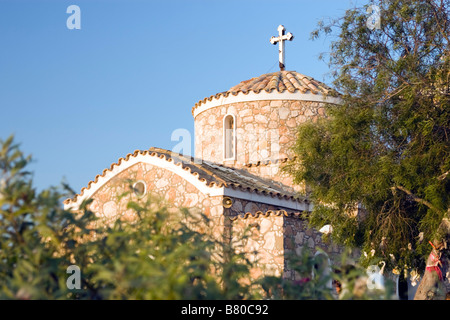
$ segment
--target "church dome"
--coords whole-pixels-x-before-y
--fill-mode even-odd
[[[241,82],[230,89],[205,98],[197,102],[192,109],[194,116],[200,111],[200,107],[215,101],[225,102],[225,98],[229,98],[243,96],[247,101],[254,100],[260,100],[267,97],[267,94],[284,94],[297,94],[288,98],[291,100],[312,100],[310,101],[324,100],[321,98],[334,93],[333,89],[318,80],[295,71],[279,71],[262,75]],[[276,96],[277,99],[282,99],[281,96]]]
[[[325,115],[325,107],[326,103],[339,104],[339,98],[331,88],[325,84],[295,71],[282,71],[269,73],[243,81],[228,90],[206,98],[196,103],[192,110],[195,127],[195,154],[197,158],[235,167],[240,167],[255,163],[269,161],[273,163],[285,158],[293,156],[291,148],[294,144],[298,125],[307,121],[315,121]]]
[[[305,93],[309,91],[314,94],[327,94],[332,90],[328,86],[312,78],[299,73],[295,71],[279,71],[277,72],[269,73],[241,82],[226,92],[235,95],[241,92],[245,93],[250,92],[258,93],[262,91],[271,92],[274,90],[281,93],[287,90],[292,93],[298,91]]]

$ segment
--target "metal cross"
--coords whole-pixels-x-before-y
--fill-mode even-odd
[[[271,43],[275,45],[275,44],[279,42],[279,62],[280,70],[283,71],[285,70],[285,63],[284,65],[285,57],[285,53],[284,46],[285,46],[284,42],[287,40],[291,41],[294,37],[292,33],[288,32],[289,33],[285,34],[285,28],[283,25],[279,25],[277,29],[279,33],[279,36],[277,37],[272,36],[270,40]]]

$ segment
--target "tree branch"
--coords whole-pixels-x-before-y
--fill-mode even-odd
[[[432,210],[437,212],[441,214],[446,213],[436,207],[431,203],[419,197],[414,194],[409,190],[401,186],[397,186],[399,185],[393,187],[390,189],[397,189],[402,191],[412,197],[412,199],[418,203],[422,204],[426,206]]]
[[[444,173],[438,177],[438,180],[443,180],[450,174],[450,170]]]

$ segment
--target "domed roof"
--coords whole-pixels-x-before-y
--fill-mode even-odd
[[[241,92],[245,93],[253,91],[253,92],[258,93],[261,91],[271,92],[275,90],[281,93],[286,90],[292,93],[298,91],[305,93],[309,91],[314,94],[324,93],[325,94],[331,91],[331,88],[324,84],[312,78],[299,73],[295,71],[277,71],[279,72],[268,73],[242,82],[228,90],[227,92],[235,95]]]
[[[241,93],[245,95],[252,93],[258,94],[262,92],[270,93],[275,92],[281,93],[285,92],[318,95],[326,95],[334,92],[332,88],[321,82],[316,80],[311,77],[304,75],[295,71],[277,71],[279,72],[268,73],[242,82],[226,91],[218,93],[197,102],[193,108],[193,110],[203,104],[214,99],[225,98],[231,95],[236,96]]]

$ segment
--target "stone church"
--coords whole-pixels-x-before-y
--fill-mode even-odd
[[[102,218],[110,221],[119,218],[133,218],[125,206],[130,199],[136,200],[151,194],[164,199],[169,207],[177,208],[182,207],[202,212],[212,220],[210,233],[219,238],[228,231],[232,235],[249,226],[257,226],[245,245],[249,252],[257,251],[258,268],[253,271],[252,278],[263,274],[280,275],[294,280],[296,275],[286,267],[287,253],[307,247],[313,252],[323,252],[332,264],[342,250],[335,245],[322,242],[322,232],[309,228],[304,218],[313,206],[304,195],[304,187],[293,183],[293,179],[281,170],[282,166],[294,156],[291,148],[295,143],[297,126],[307,121],[315,121],[324,115],[324,106],[328,103],[337,104],[340,100],[329,95],[331,90],[328,86],[312,78],[295,71],[286,71],[284,64],[284,42],[293,38],[291,33],[286,34],[283,26],[279,26],[279,37],[272,37],[271,42],[279,45],[280,71],[260,75],[248,80],[242,81],[228,90],[207,97],[197,102],[191,109],[195,127],[195,156],[191,157],[154,147],[147,150],[138,150],[119,159],[95,178],[73,198],[65,200],[65,207],[77,209],[84,199],[93,199],[89,208]],[[118,198],[120,194],[129,189],[130,180],[133,192],[128,197]]]

